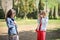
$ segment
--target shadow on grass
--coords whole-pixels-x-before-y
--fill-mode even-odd
[[[0,35],[0,40],[8,40],[8,35]]]
[[[36,40],[36,33],[31,30],[29,31],[27,31],[19,32],[19,39],[22,40]],[[8,40],[8,35],[0,35],[0,40]],[[8,34],[6,33],[1,33],[4,34]]]
[[[21,35],[19,35],[21,40],[36,40],[36,33],[32,31],[26,31],[18,33]]]
[[[47,34],[46,39],[49,40],[58,40],[56,39],[60,40],[60,29],[56,29],[58,30],[47,30],[50,32],[47,32]]]
[[[30,31],[26,31],[20,32],[19,33],[20,40],[36,40],[36,33],[31,30]],[[55,40],[60,39],[60,29],[56,29],[58,30],[51,30],[53,31],[49,30],[48,29],[46,40]],[[0,40],[8,40],[8,36],[6,35],[0,35]],[[3,32],[3,34],[4,34],[4,33]]]

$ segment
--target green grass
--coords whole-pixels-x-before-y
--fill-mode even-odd
[[[50,27],[48,27],[49,29],[47,29],[47,32],[48,34],[47,34],[48,35],[47,37],[49,40],[60,40],[59,32],[60,33],[60,20],[49,20],[49,22],[48,22],[48,26],[50,26]],[[16,21],[18,25],[32,25],[33,26],[33,25],[36,26],[37,23],[37,19],[34,20],[34,19],[26,19],[26,20],[23,20],[23,19],[16,19]],[[4,21],[4,19],[0,19],[0,27],[8,27],[6,26],[6,22]],[[51,27],[55,27],[55,28],[51,28]],[[53,26],[51,26],[52,24]],[[57,33],[58,35],[56,35]],[[23,27],[23,26],[20,26]],[[55,29],[55,28],[57,28]],[[59,25],[59,26],[58,25]],[[56,27],[55,26],[56,26]]]
[[[5,22],[5,19],[0,19],[0,22]]]
[[[37,24],[37,20],[35,19],[25,19],[27,20],[20,19],[16,19],[17,24],[20,25],[36,25]],[[49,20],[48,24],[60,24],[60,20]],[[2,27],[6,26],[6,23],[4,19],[0,19],[0,27]]]
[[[37,20],[30,19],[32,20],[26,19],[28,20],[17,20],[15,21],[19,23],[17,24],[24,25],[35,25],[37,21]]]
[[[60,20],[49,20],[50,25],[52,23],[60,23]]]
[[[33,25],[37,24],[37,20],[35,19],[36,20],[32,19],[29,19],[25,20],[16,20],[18,24],[23,25]],[[48,24],[60,24],[60,20],[50,20],[49,19]]]

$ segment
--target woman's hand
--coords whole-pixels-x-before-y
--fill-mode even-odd
[[[39,31],[39,25],[38,23],[36,30],[37,31]]]
[[[15,26],[16,25],[16,21],[14,21]]]

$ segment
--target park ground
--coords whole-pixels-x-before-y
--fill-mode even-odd
[[[37,20],[31,20],[33,19],[29,20],[24,20],[20,19],[22,20],[19,19],[17,20],[16,21],[18,26],[19,36],[20,40],[36,40],[37,39],[36,35],[37,37],[35,30],[37,26]],[[47,28],[47,34],[46,32],[47,37],[46,35],[46,40],[60,40],[60,20],[55,20],[51,19],[53,20],[49,20]],[[8,36],[7,31],[8,30],[7,27],[6,22],[2,19],[0,19],[0,40],[8,40]]]

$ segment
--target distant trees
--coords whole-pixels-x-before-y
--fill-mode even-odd
[[[34,12],[35,10],[36,12],[36,7],[35,2],[37,1],[33,0],[19,0],[16,6],[16,4],[14,6],[16,7],[14,7],[17,11],[18,9],[17,16],[17,17],[21,17],[25,19],[27,18],[27,14],[33,14]],[[14,2],[16,3],[16,1]]]
[[[0,19],[4,19],[5,17],[5,15],[1,4],[1,0],[0,1]]]
[[[51,19],[57,19],[58,17],[58,2],[57,1],[59,0],[49,0],[48,3],[48,7],[50,8],[49,17]]]
[[[13,7],[16,11],[16,17],[19,18],[24,18],[24,19],[28,18],[32,19],[30,18],[35,19],[37,18],[37,15],[38,11],[37,10],[43,10],[44,8],[45,5],[46,7],[46,3],[48,4],[47,5],[49,8],[50,9],[49,16],[50,19],[57,19],[58,17],[58,4],[57,0],[13,0]],[[39,9],[37,9],[37,8],[38,8]],[[47,1],[47,2],[46,2],[46,1]]]
[[[28,13],[29,15],[32,15],[32,14],[36,13],[36,16],[37,16],[36,0],[19,0],[18,4],[14,6],[16,6],[16,8],[19,11],[17,12],[17,17],[21,17],[26,19],[26,18],[30,18],[28,17]],[[39,0],[39,4],[38,4],[38,10],[43,10],[44,9],[44,6],[46,6],[46,1],[47,1],[47,6],[50,8],[49,17],[50,19],[56,19],[58,17],[58,3],[57,0]],[[33,18],[33,16],[29,16]],[[43,2],[45,3],[43,4]],[[45,4],[45,5],[44,5]]]

